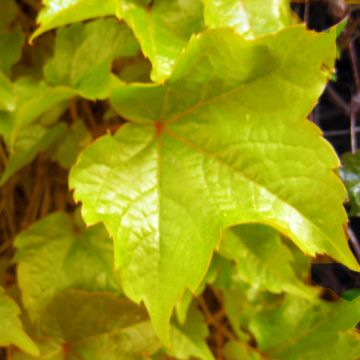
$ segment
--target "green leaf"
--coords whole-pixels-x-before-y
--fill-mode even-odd
[[[119,16],[123,18],[131,28],[140,43],[144,55],[149,58],[153,66],[151,77],[153,81],[161,81],[165,79],[170,75],[176,59],[183,48],[185,48],[191,35],[202,30],[203,26],[202,13],[202,5],[200,0],[156,0],[150,9],[128,0],[121,0],[120,5]]]
[[[14,173],[34,159],[38,153],[48,148],[66,132],[66,125],[62,123],[54,124],[66,109],[64,102],[75,94],[69,89],[61,87],[55,88],[48,87],[44,82],[40,82],[30,79],[21,79],[12,84],[9,84],[11,92],[10,107],[9,111],[0,112],[0,134],[2,134],[6,143],[9,156],[5,169],[0,178],[0,185],[4,184]]]
[[[39,337],[40,359],[71,359],[96,360],[100,359],[113,360],[136,360],[145,359],[159,349],[159,343],[152,329],[145,310],[125,299],[122,299],[111,293],[90,293],[73,289],[69,289],[55,297],[42,314],[41,333],[43,337]],[[14,360],[24,360],[30,358],[21,354],[15,354]]]
[[[212,284],[219,279],[218,277],[221,270],[225,269],[229,262],[230,261],[222,257],[217,254],[215,254],[212,260],[208,270],[205,276],[200,284],[196,290],[193,295],[189,290],[186,290],[182,298],[176,305],[175,309],[177,318],[180,324],[184,324],[186,320],[188,310],[190,306],[194,295],[196,297],[200,295],[205,289],[208,284]]]
[[[194,358],[204,360],[215,360],[205,340],[208,335],[208,330],[201,312],[194,306],[192,306],[189,311],[188,318],[185,325],[173,325],[171,334],[172,342],[172,346],[168,353],[171,356],[177,359],[192,359]]]
[[[335,152],[320,136],[320,130],[305,119],[323,89],[335,55],[335,32],[318,34],[305,30],[304,26],[297,26],[255,41],[248,41],[230,29],[211,30],[193,37],[187,49],[180,58],[169,81],[162,85],[140,85],[122,86],[113,91],[112,102],[118,113],[131,121],[115,134],[102,137],[82,153],[70,174],[70,187],[75,189],[75,200],[83,202],[82,214],[88,224],[103,222],[114,240],[116,266],[120,266],[125,293],[135,302],[145,301],[157,333],[168,341],[168,324],[174,305],[187,287],[195,292],[205,274],[222,231],[231,225],[243,223],[262,223],[272,226],[295,242],[309,256],[326,253],[356,271],[360,268],[348,247],[343,229],[347,216],[342,206],[346,191],[332,170],[340,164]]]
[[[112,60],[117,57],[122,56],[130,56],[136,54],[138,50],[138,45],[130,30],[125,24],[120,24],[116,19],[103,19],[84,24],[76,24],[69,27],[58,30],[55,45],[55,54],[53,59],[49,62],[45,68],[45,75],[48,81],[53,85],[66,85],[75,90],[82,96],[86,98],[93,99],[99,98],[103,99],[109,96],[111,81],[111,75],[110,68]]]
[[[24,36],[19,25],[13,29],[14,30],[3,32],[0,31],[0,50],[1,54],[0,61],[0,71],[4,72],[4,73],[9,75],[12,65],[16,63],[20,59],[21,55],[22,46],[24,41]]]
[[[25,332],[23,328],[22,324],[19,318],[20,310],[16,303],[9,297],[5,294],[4,290],[1,286],[0,289],[0,347],[14,345],[26,352],[32,355],[37,356],[39,355],[39,351],[35,343],[31,339]]]
[[[250,346],[243,343],[232,340],[225,344],[223,351],[225,356],[227,360],[261,360],[263,359],[260,354],[254,351]]]
[[[47,31],[52,29],[76,22],[81,22],[81,21],[98,17],[102,17],[115,14],[116,12],[118,0],[43,0],[43,7],[38,16],[37,21],[40,25],[36,31],[32,35],[31,40],[32,40]]]
[[[299,248],[297,248],[295,244],[289,241],[286,241],[285,243],[287,247],[290,251],[292,256],[292,260],[291,264],[294,271],[297,277],[302,281],[308,284],[311,283],[311,258],[307,256],[304,256],[304,255]]]
[[[13,86],[11,82],[4,74],[0,72],[0,111],[13,111],[15,108],[15,103]]]
[[[250,224],[238,226],[227,231],[220,245],[220,253],[224,256],[235,261],[237,270],[241,279],[252,286],[264,289],[276,293],[287,292],[308,298],[314,297],[314,292],[300,281],[291,267],[292,257],[290,250],[283,244],[277,231],[267,226]]]
[[[204,4],[204,16],[206,25],[211,28],[229,26],[233,27],[244,36],[248,38],[255,38],[269,33],[278,31],[285,27],[290,25],[293,21],[290,8],[289,0],[269,0],[265,1],[261,0],[203,0]]]
[[[359,151],[354,154],[348,153],[343,154],[342,159],[342,166],[339,170],[340,175],[347,189],[348,193],[348,197],[351,207],[350,211],[350,215],[355,216],[360,215],[360,153]]]
[[[10,76],[10,71],[13,64],[14,64],[20,59],[21,55],[22,46],[24,41],[24,36],[22,32],[21,27],[18,25],[15,26],[12,24],[16,18],[18,13],[18,9],[15,1],[11,0],[2,0],[0,4],[0,51],[1,55],[0,60],[0,71]]]
[[[16,19],[18,11],[17,3],[13,0],[2,0],[0,3],[0,30],[3,30],[10,26],[12,22]]]
[[[66,132],[66,126],[63,122],[52,127],[48,128],[38,124],[33,124],[25,128],[17,134],[16,140],[12,147],[12,150],[8,159],[5,169],[0,178],[0,185],[2,185],[15,173],[24,166],[34,160],[37,154],[49,148],[54,142],[62,137]]]
[[[45,82],[27,78],[23,78],[13,83],[13,88],[15,99],[15,107],[14,111],[4,112],[0,112],[0,132],[4,137],[5,141],[11,152],[19,132],[36,120],[42,115],[54,107],[64,102],[75,95],[74,91],[65,87],[51,87],[45,84]]]
[[[76,159],[81,150],[93,140],[92,135],[87,128],[83,121],[80,119],[70,126],[61,141],[52,157],[55,160],[63,167],[67,169],[71,167],[76,161]]]
[[[345,292],[341,294],[341,297],[349,301],[353,301],[354,300],[360,296],[360,288],[353,288],[355,289],[350,289],[345,291]]]
[[[280,296],[265,292],[250,286],[234,278],[233,281],[232,288],[223,291],[224,303],[224,309],[227,317],[233,330],[239,339],[246,341],[250,340],[248,328],[250,321],[264,308],[278,303],[281,298]]]
[[[71,287],[93,290],[109,290],[117,292],[120,290],[118,278],[112,267],[113,257],[113,249],[112,244],[101,224],[87,229],[79,220],[71,218],[68,214],[59,212],[48,216],[34,224],[16,237],[15,244],[17,248],[16,260],[18,264],[18,282],[22,292],[22,299],[32,318],[37,318],[40,312],[53,297],[62,290]]]
[[[256,338],[260,350],[267,353],[270,358],[279,359],[315,359],[324,358],[334,360],[342,359],[347,360],[357,360],[360,355],[360,336],[354,331],[347,331],[355,327],[360,318],[360,301],[354,301],[350,303],[343,301],[329,303],[320,300],[311,303],[303,299],[288,296],[280,307],[278,304],[262,311],[253,318],[249,326]]]

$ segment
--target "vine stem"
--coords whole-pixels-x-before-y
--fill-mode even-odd
[[[360,246],[357,238],[354,232],[351,228],[350,225],[347,230],[350,242],[352,244],[355,254],[355,255],[359,262],[360,260]]]
[[[354,40],[349,43],[349,50],[350,58],[352,66],[353,73],[356,89],[355,93],[352,99],[350,109],[351,109],[350,120],[350,128],[351,152],[355,154],[357,147],[357,141],[356,132],[357,116],[359,108],[359,104],[360,84],[360,77],[357,58],[356,55],[356,51],[354,45]]]

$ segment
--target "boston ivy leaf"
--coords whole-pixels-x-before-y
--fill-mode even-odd
[[[58,119],[66,108],[64,101],[75,94],[69,89],[60,87],[56,88],[49,87],[44,83],[29,79],[21,79],[11,84],[11,92],[8,104],[12,108],[7,111],[0,111],[0,132],[4,137],[9,157],[5,169],[0,178],[0,185],[5,183],[16,171],[33,160],[39,152],[44,151],[66,132],[66,124],[55,124]]]
[[[232,340],[225,344],[223,351],[225,356],[227,360],[263,360],[262,356],[251,348],[250,346],[244,343],[239,342]]]
[[[210,30],[192,38],[186,51],[180,58],[169,81],[162,85],[135,85],[118,87],[113,93],[112,102],[118,113],[133,122],[124,126],[113,136],[104,136],[84,151],[71,171],[70,187],[75,189],[75,200],[83,202],[82,216],[89,225],[102,221],[115,241],[115,264],[121,267],[124,289],[129,297],[137,302],[144,300],[157,332],[166,341],[168,330],[167,326],[174,305],[186,288],[195,291],[207,270],[214,249],[224,228],[241,223],[265,223],[277,229],[292,240],[307,254],[326,253],[356,271],[359,267],[347,245],[343,228],[347,216],[342,206],[345,191],[340,181],[331,171],[339,165],[336,154],[320,136],[320,131],[305,118],[323,89],[335,55],[335,32],[318,34],[308,31],[302,26],[295,26],[271,36],[249,42],[230,29]]]
[[[0,134],[4,136],[5,141],[11,152],[19,132],[49,110],[67,100],[75,95],[74,91],[65,87],[49,87],[45,82],[27,78],[23,78],[13,83],[13,88],[15,99],[15,107],[14,111],[0,112]]]
[[[0,60],[0,72],[4,72],[6,75],[10,75],[11,66],[19,60],[21,55],[21,50],[24,40],[24,36],[21,29],[20,25],[13,25],[13,23],[16,18],[18,11],[16,3],[12,0],[2,0],[0,4],[0,51],[1,55]]]
[[[0,3],[0,29],[2,30],[11,25],[11,24],[16,18],[18,10],[16,2],[13,0],[2,0]]]
[[[194,306],[192,306],[189,311],[187,322],[183,325],[174,325],[171,332],[172,340],[172,346],[168,353],[171,356],[177,359],[192,359],[194,358],[204,360],[213,360],[214,358],[205,340],[208,335],[208,329],[204,321],[204,319],[200,311]]]
[[[202,12],[202,5],[200,0],[156,0],[150,9],[128,0],[121,0],[119,14],[133,30],[135,35],[140,42],[144,55],[149,58],[153,66],[153,70],[151,76],[152,80],[157,81],[163,80],[169,76],[176,60],[182,49],[186,46],[191,34],[201,31],[203,27]]]
[[[15,102],[13,86],[11,82],[4,74],[0,72],[0,111],[13,111],[15,108]]]
[[[44,7],[40,12],[37,19],[40,26],[38,28],[32,35],[31,40],[45,32],[52,29],[76,22],[78,22],[89,19],[111,15],[115,14],[116,12],[118,0],[42,0]]]
[[[73,359],[94,360],[102,359],[111,360],[134,360],[147,359],[159,349],[159,343],[152,329],[145,310],[137,306],[126,299],[122,299],[111,293],[90,293],[79,290],[70,289],[56,296],[43,312],[40,328],[42,337],[38,337],[40,345],[40,359]],[[15,354],[14,359],[17,360],[30,358],[20,354]]]
[[[356,289],[351,289],[344,291],[341,295],[341,297],[349,301],[351,301],[359,297],[360,297],[360,288],[354,288]]]
[[[4,289],[0,287],[0,317],[1,321],[0,332],[0,347],[14,345],[32,355],[37,356],[39,355],[39,351],[36,345],[26,333],[24,332],[22,324],[19,318],[20,310],[16,303],[9,297],[5,294]]]
[[[51,157],[55,160],[64,168],[70,168],[74,164],[79,153],[83,148],[91,142],[92,138],[91,134],[81,119],[80,119],[71,125],[65,133],[54,153],[55,154]]]
[[[203,0],[205,9],[204,12],[205,23],[210,27],[215,27],[232,26],[240,33],[249,38],[257,37],[268,33],[277,31],[291,24],[292,20],[290,6],[288,0],[268,0],[266,1],[260,0]]]
[[[80,222],[66,214],[60,212],[48,216],[36,223],[16,237],[15,244],[17,248],[16,260],[18,264],[18,282],[22,292],[23,302],[32,317],[37,318],[40,311],[59,291],[70,287],[78,287],[83,289],[119,291],[119,283],[117,277],[112,268],[113,256],[112,244],[104,229],[101,225],[87,228]]]
[[[215,254],[212,260],[208,270],[206,274],[202,280],[199,286],[194,293],[194,294],[188,290],[185,291],[183,296],[179,302],[176,305],[175,309],[177,318],[180,324],[184,324],[187,317],[187,313],[193,299],[193,295],[197,297],[204,291],[206,286],[213,283],[217,280],[220,270],[224,270],[230,261],[219,255]]]
[[[33,124],[25,128],[17,134],[16,141],[15,140],[4,171],[0,177],[0,185],[2,185],[15,173],[24,166],[32,161],[36,157],[38,153],[43,151],[51,146],[55,141],[59,139],[64,135],[65,135],[67,126],[63,123],[60,123],[51,127],[45,127],[40,124]]]
[[[224,310],[233,330],[239,339],[248,341],[250,338],[248,329],[251,319],[262,310],[264,306],[270,306],[274,304],[278,304],[281,297],[278,295],[273,294],[248,285],[240,281],[234,277],[231,289],[227,289],[223,290],[224,304]]]
[[[351,205],[350,214],[351,215],[355,216],[360,214],[360,152],[356,152],[355,154],[347,153],[342,156],[342,166],[339,170],[340,175],[347,189],[348,193],[348,197]]]
[[[12,65],[16,63],[20,59],[22,46],[24,41],[24,36],[19,25],[12,30],[0,32],[0,50],[1,54],[0,61],[0,70],[9,75]]]
[[[299,248],[297,248],[295,244],[291,242],[287,241],[285,243],[287,247],[290,251],[292,256],[292,263],[291,261],[292,268],[296,275],[298,279],[299,279],[303,282],[308,283],[311,277],[310,273],[311,271],[311,258],[308,257],[303,254]]]
[[[250,224],[238,226],[227,231],[220,245],[220,253],[224,256],[235,261],[238,273],[241,279],[251,285],[277,293],[284,292],[288,292],[299,296],[310,297],[314,295],[310,288],[305,286],[296,276],[291,266],[292,258],[290,250],[283,244],[277,231],[267,226]]]
[[[355,331],[351,331],[360,319],[360,301],[347,302],[343,301],[328,303],[324,301],[310,302],[303,299],[287,296],[281,306],[276,305],[262,311],[255,316],[249,326],[255,336],[260,350],[266,353],[270,358],[279,359],[314,359],[325,358],[333,360],[343,359],[348,360],[357,360],[360,355],[360,337]]]
[[[49,62],[45,68],[45,75],[48,81],[54,85],[67,85],[76,90],[82,96],[91,99],[109,97],[111,78],[110,66],[113,59],[119,56],[127,56],[134,55],[138,50],[138,45],[130,30],[125,24],[120,24],[116,19],[102,19],[85,24],[75,24],[69,27],[58,30],[55,46],[55,54],[53,59]]]

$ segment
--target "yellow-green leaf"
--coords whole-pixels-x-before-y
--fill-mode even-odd
[[[340,163],[334,151],[320,135],[320,130],[306,118],[324,87],[335,59],[335,32],[318,34],[306,30],[304,26],[293,26],[273,35],[250,41],[230,29],[217,29],[206,31],[192,38],[186,50],[177,63],[170,79],[163,85],[137,85],[121,86],[113,92],[112,103],[120,115],[131,121],[113,136],[105,135],[84,151],[71,171],[70,187],[75,189],[75,200],[83,202],[82,214],[88,224],[103,222],[114,240],[116,265],[120,267],[125,293],[136,302],[145,301],[157,333],[168,341],[168,324],[174,305],[186,289],[196,290],[205,274],[223,230],[231,225],[245,223],[262,223],[272,226],[288,237],[310,256],[326,253],[356,271],[360,268],[348,247],[343,229],[347,216],[342,206],[345,196],[345,189],[333,171]]]
[[[18,281],[22,294],[23,302],[32,318],[37,318],[44,307],[52,300],[55,295],[65,289],[73,287],[92,290],[110,290],[118,293],[120,289],[117,275],[113,270],[113,249],[112,244],[101,224],[86,229],[82,223],[65,213],[58,212],[48,216],[21,233],[16,237],[15,244],[18,250],[16,256]]]
[[[0,347],[14,345],[26,352],[30,354],[35,356],[39,355],[39,351],[36,345],[31,338],[27,335],[23,329],[22,323],[19,318],[20,310],[16,303],[9,297],[5,294],[4,289],[0,287]]]
[[[212,28],[217,27],[230,26],[235,28],[239,33],[248,38],[253,38],[273,32],[278,31],[292,23],[293,19],[291,13],[289,0],[203,0],[205,9],[204,12],[205,24]]]
[[[91,99],[99,98],[103,99],[109,96],[111,81],[111,63],[116,57],[123,56],[130,56],[136,54],[138,50],[138,45],[130,30],[125,24],[121,23],[114,19],[101,19],[85,24],[75,24],[69,27],[58,30],[55,45],[55,53],[53,58],[48,63],[45,68],[45,78],[53,85],[61,85],[68,86],[76,91],[83,97]]]
[[[277,231],[267,226],[261,225],[241,225],[228,230],[225,234],[220,246],[220,253],[224,256],[236,262],[236,269],[240,278],[247,283],[255,287],[277,293],[287,292],[310,299],[315,293],[298,278],[291,266],[293,259],[290,250],[283,244]]]
[[[40,359],[69,359],[98,360],[102,359],[111,360],[136,360],[147,359],[159,349],[159,343],[152,329],[145,310],[126,299],[122,299],[112,293],[100,292],[92,293],[74,289],[70,289],[56,296],[43,311],[40,326],[40,333],[37,337],[40,350]],[[15,353],[14,360],[28,360],[33,358],[20,353]]]
[[[32,34],[31,41],[46,31],[72,23],[94,18],[116,14],[118,0],[42,0],[43,6],[40,12],[37,19],[39,26],[37,30]]]
[[[130,0],[121,0],[118,15],[124,19],[134,32],[141,45],[144,55],[149,58],[153,66],[151,77],[153,81],[160,81],[166,79],[171,73],[175,61],[183,48],[185,48],[191,35],[202,30],[203,26],[202,14],[203,8],[200,0],[155,0],[151,8],[148,8]]]

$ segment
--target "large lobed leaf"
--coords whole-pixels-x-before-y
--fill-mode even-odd
[[[18,281],[24,305],[34,324],[27,329],[36,338],[42,357],[52,359],[62,358],[65,353],[74,358],[80,355],[85,359],[101,359],[105,356],[110,359],[145,359],[161,347],[156,337],[144,308],[135,305],[128,300],[120,297],[121,291],[117,275],[112,268],[112,245],[103,228],[99,225],[85,229],[82,223],[76,218],[71,218],[68,214],[59,212],[46,217],[30,227],[16,238],[17,253],[15,259],[17,263]],[[196,308],[190,308],[191,315],[183,325],[172,324],[170,331],[172,348],[160,350],[182,359],[188,359],[193,356],[203,360],[213,360],[212,355],[205,341],[208,331],[201,314]],[[15,359],[29,359],[28,355],[16,352]],[[84,288],[87,292],[79,290]]]
[[[40,328],[37,337],[41,359],[71,359],[98,360],[102,359],[115,360],[119,359],[132,360],[149,359],[151,354],[158,350],[159,344],[152,329],[145,310],[137,306],[126,299],[122,299],[111,293],[103,292],[96,292],[92,293],[74,289],[69,289],[55,296],[42,313]],[[33,358],[23,353],[17,352],[13,355],[15,360],[28,360]]]
[[[40,23],[39,29],[33,34],[33,38],[50,29],[71,23],[106,15],[115,15],[124,20],[133,31],[140,43],[144,55],[150,59],[153,67],[151,78],[155,81],[162,81],[169,77],[176,59],[185,47],[191,35],[203,30],[205,26],[209,28],[231,26],[244,36],[249,38],[253,38],[277,31],[291,24],[293,21],[288,0],[201,0],[156,0],[152,1],[144,0],[109,0],[103,1],[93,0],[85,6],[85,0],[44,0],[45,8],[41,11],[38,19]]]
[[[177,63],[170,79],[163,85],[139,85],[121,86],[114,91],[111,102],[119,114],[131,121],[114,135],[102,137],[81,155],[70,176],[70,187],[75,189],[75,199],[83,202],[83,217],[88,224],[103,222],[114,240],[116,265],[121,267],[124,290],[132,300],[145,302],[157,332],[164,340],[168,340],[168,323],[174,305],[187,287],[194,292],[204,276],[221,233],[227,226],[243,223],[261,223],[270,225],[291,239],[308,255],[327,254],[355,270],[358,266],[347,245],[343,227],[347,217],[342,205],[346,192],[333,171],[340,164],[335,153],[320,136],[320,131],[305,119],[323,89],[333,65],[335,54],[335,32],[316,34],[300,26],[294,26],[273,35],[250,42],[230,29],[218,29],[206,31],[192,38],[186,50]]]
[[[18,235],[15,240],[17,251],[15,260],[18,264],[18,282],[22,292],[22,299],[32,318],[36,319],[47,304],[62,290],[73,287],[90,290],[109,290],[117,292],[121,289],[118,276],[113,270],[113,246],[104,228],[100,225],[86,229],[83,224],[66,213],[58,212],[46,217]]]

